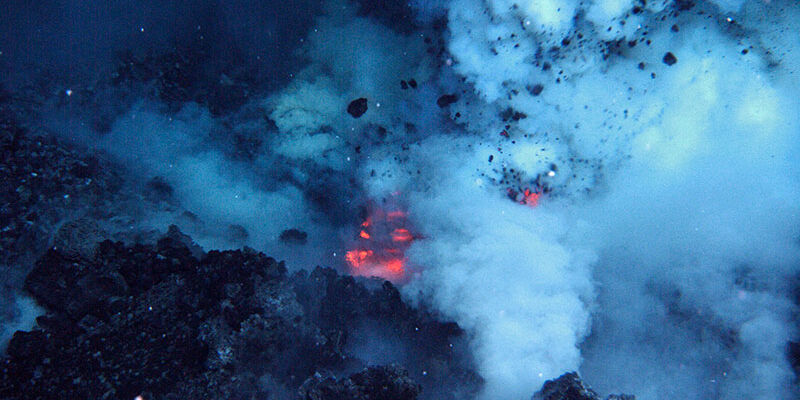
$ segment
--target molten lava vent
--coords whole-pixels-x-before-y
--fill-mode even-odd
[[[515,190],[512,188],[507,188],[507,194],[510,199],[520,204],[526,205],[532,208],[538,206],[540,198],[543,192],[539,189],[534,189],[526,188],[520,191]]]
[[[406,211],[400,208],[393,200],[380,206],[373,204],[368,205],[368,215],[361,224],[359,232],[354,240],[353,249],[346,252],[345,257],[350,273],[357,276],[379,277],[397,283],[403,283],[409,281],[410,273],[404,253],[415,239],[410,229]]]

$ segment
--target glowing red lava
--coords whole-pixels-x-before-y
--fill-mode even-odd
[[[404,252],[411,244],[415,238],[408,226],[407,213],[391,201],[389,205],[385,204],[381,207],[374,205],[369,205],[369,214],[360,226],[360,230],[353,245],[354,248],[345,252],[345,258],[351,274],[360,276],[377,277],[389,280],[395,283],[406,283],[410,277]]]
[[[507,188],[507,194],[510,199],[520,204],[530,206],[528,207],[534,208],[538,206],[540,198],[542,195],[542,191],[534,191],[529,188],[525,188],[521,193],[511,188]]]
[[[540,196],[541,198],[541,193],[532,191],[527,188],[523,191],[524,199],[520,202],[531,207],[536,207],[538,204]]]

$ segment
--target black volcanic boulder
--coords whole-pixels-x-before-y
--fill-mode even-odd
[[[454,94],[447,94],[440,96],[437,100],[437,105],[441,108],[445,108],[458,101],[458,96]]]
[[[347,112],[354,118],[358,118],[362,116],[366,112],[368,108],[367,99],[365,98],[359,98],[350,102],[347,108]]]
[[[662,59],[662,62],[667,65],[670,66],[674,65],[678,61],[676,56],[672,53],[670,52],[666,52]]]
[[[388,366],[370,367],[343,379],[337,379],[333,377],[324,377],[317,373],[304,382],[299,391],[300,400],[416,400],[420,390],[420,386],[410,379],[407,371],[394,364]]]
[[[541,390],[534,395],[532,400],[598,400],[602,399],[595,392],[585,385],[576,372],[571,372],[564,374],[557,379],[546,381]],[[635,396],[621,394],[623,395],[610,395],[604,400],[635,400]]]

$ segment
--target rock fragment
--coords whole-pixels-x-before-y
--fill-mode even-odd
[[[354,118],[358,118],[362,116],[367,111],[368,107],[366,98],[359,98],[350,102],[347,108],[347,112]]]
[[[444,108],[454,103],[458,100],[458,96],[454,94],[447,94],[440,96],[437,100],[437,104],[440,108]]]
[[[678,61],[676,56],[672,53],[671,52],[667,52],[663,57],[662,59],[663,63],[669,66],[675,65],[674,64]]]

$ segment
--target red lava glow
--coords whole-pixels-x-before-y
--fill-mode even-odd
[[[403,228],[397,228],[390,233],[393,242],[409,242],[413,240],[413,236],[411,234],[407,229]]]
[[[523,191],[524,198],[521,203],[533,207],[538,206],[539,198],[541,197],[541,193],[534,192],[527,188]]]
[[[529,188],[525,188],[522,192],[518,192],[512,188],[508,188],[507,191],[508,197],[512,200],[520,204],[530,206],[528,207],[534,208],[538,206],[540,199],[543,193],[539,191],[534,191]]]
[[[361,268],[366,264],[367,260],[372,258],[374,253],[372,250],[351,250],[347,251],[345,257],[348,263],[355,268]]]
[[[406,283],[410,277],[404,252],[416,238],[408,228],[407,213],[394,204],[384,205],[380,207],[372,204],[369,208],[369,214],[360,225],[360,230],[351,250],[346,251],[345,256],[349,271],[353,275],[382,278],[397,283]]]

